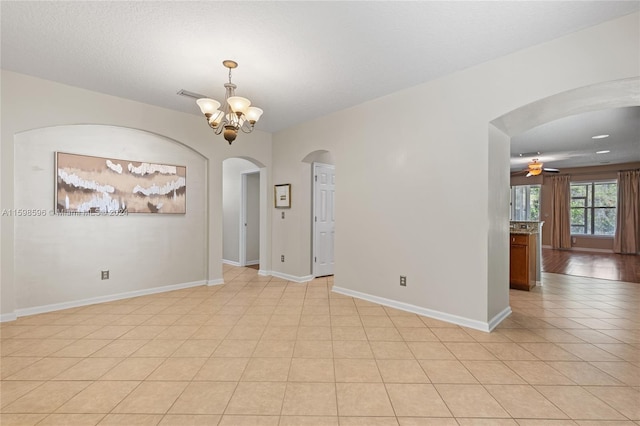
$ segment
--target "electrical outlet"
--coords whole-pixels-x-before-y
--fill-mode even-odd
[[[102,271],[101,272],[101,279],[104,280],[108,280],[109,278],[109,270],[104,270]]]
[[[281,213],[281,218],[284,219],[285,219],[285,213],[283,210]]]
[[[285,256],[283,255],[281,255],[281,262],[285,262]]]
[[[407,284],[406,280],[406,276],[400,276],[400,286],[406,286]]]

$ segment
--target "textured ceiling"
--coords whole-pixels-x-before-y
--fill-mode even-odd
[[[275,2],[147,1],[55,2],[1,1],[1,52],[2,68],[39,77],[189,113],[200,114],[193,99],[175,95],[182,89],[222,99],[227,74],[221,60],[234,58],[239,64],[233,75],[238,95],[247,97],[266,111],[256,128],[272,132],[376,98],[638,10],[638,1],[481,1]]]

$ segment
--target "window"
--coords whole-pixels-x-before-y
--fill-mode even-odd
[[[576,235],[614,235],[616,226],[617,182],[613,181],[599,182],[587,182],[571,183],[571,234]]]
[[[539,221],[540,197],[540,185],[521,185],[511,187],[511,221]]]

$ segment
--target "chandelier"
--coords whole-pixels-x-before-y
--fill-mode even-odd
[[[223,64],[229,71],[229,82],[224,84],[226,90],[224,103],[221,108],[220,102],[209,98],[200,98],[196,102],[205,116],[209,125],[215,132],[218,136],[221,132],[230,145],[236,139],[239,129],[246,133],[252,133],[255,124],[263,113],[262,109],[250,106],[251,102],[246,98],[235,96],[235,90],[237,86],[231,82],[231,71],[239,65],[233,60],[224,60]]]

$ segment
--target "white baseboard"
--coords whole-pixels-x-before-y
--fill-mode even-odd
[[[260,261],[258,260],[254,260],[250,261],[246,261],[246,262],[245,266],[258,265],[259,265]]]
[[[11,313],[7,314],[0,314],[0,323],[3,322],[15,321],[17,319],[17,315],[14,313]]]
[[[314,279],[314,275],[302,276],[295,276],[275,271],[271,271],[271,275],[275,277],[294,282],[298,283],[302,283],[310,281]]]
[[[511,313],[510,306],[497,315],[489,322],[484,322],[421,307],[389,299],[339,287],[334,286],[332,291],[341,294],[372,302],[404,311],[466,327],[482,331],[489,332],[494,328],[507,316]]]
[[[223,259],[222,262],[223,264],[227,264],[233,266],[241,266],[239,262]]]
[[[101,296],[73,301],[52,304],[20,309],[16,309],[14,316],[19,317],[32,315],[56,311],[95,304],[148,295],[166,292],[204,285],[206,281],[198,281],[145,289],[110,295]]]
[[[265,270],[259,270],[258,273],[258,275],[263,276],[272,276],[271,271]]]
[[[224,284],[224,279],[220,278],[219,279],[209,280],[205,283],[209,286],[221,285]]]

